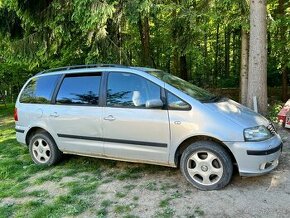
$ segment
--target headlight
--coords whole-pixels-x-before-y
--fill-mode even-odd
[[[245,141],[262,141],[270,138],[272,135],[268,129],[264,126],[259,126],[255,127],[244,129],[244,135]]]

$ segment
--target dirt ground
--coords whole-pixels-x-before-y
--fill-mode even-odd
[[[22,214],[31,214],[30,208],[36,211],[38,207],[48,206],[32,217],[38,217],[44,214],[49,217],[52,208],[51,217],[178,217],[277,217],[290,217],[290,131],[279,127],[278,130],[284,142],[284,146],[279,166],[272,172],[266,175],[257,177],[241,177],[236,173],[228,186],[222,190],[216,191],[200,191],[188,184],[178,169],[121,162],[113,162],[106,160],[94,162],[97,167],[98,163],[103,169],[99,174],[90,169],[69,172],[70,167],[83,166],[85,162],[95,161],[94,159],[72,156],[68,161],[64,160],[62,164],[36,173],[25,182],[29,185],[21,192],[26,193],[34,193],[34,195],[26,195],[15,197],[5,197],[0,202],[0,206],[8,208],[10,204],[15,210],[13,217]],[[77,198],[79,202],[89,202],[90,206],[82,205],[81,212],[77,212],[78,205],[71,200]],[[30,202],[41,202],[39,206],[22,206]],[[58,207],[63,207],[62,211],[55,210]],[[90,189],[89,184],[93,184]],[[65,198],[60,196],[70,196]],[[71,213],[66,211],[71,209]]]
[[[168,176],[164,175],[145,175],[142,179],[136,180],[128,184],[133,184],[141,188],[135,188],[122,200],[125,205],[128,200],[134,196],[138,196],[138,206],[132,210],[133,214],[142,217],[149,217],[157,215],[166,215],[166,211],[158,214],[157,210],[165,210],[160,203],[165,196],[173,196],[169,203],[171,210],[167,212],[175,217],[290,217],[290,131],[279,127],[277,128],[284,142],[284,147],[279,166],[274,171],[267,175],[256,177],[241,177],[237,174],[233,177],[232,181],[225,189],[217,191],[204,192],[191,187],[177,170],[172,170],[172,175]],[[113,200],[116,192],[120,191],[120,187],[124,187],[128,182],[116,181],[99,186],[106,193],[105,198]],[[148,182],[156,183],[156,188],[149,189],[142,188],[146,180]],[[165,190],[166,195],[160,184],[174,185]],[[87,213],[82,214],[78,217],[89,217],[92,215],[88,210]],[[95,195],[96,207],[98,206],[99,197]],[[115,216],[112,212],[108,216]]]

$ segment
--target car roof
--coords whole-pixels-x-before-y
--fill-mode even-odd
[[[91,70],[85,72],[90,72],[94,69],[107,68],[106,71],[110,71],[110,68],[130,69],[142,71],[146,72],[151,71],[160,71],[158,70],[153,68],[143,67],[135,67],[123,65],[113,64],[90,64],[88,65],[78,65],[68,66],[56,68],[45,70],[36,74],[36,76],[51,73],[56,73],[56,72],[60,73],[64,73],[68,71],[75,70],[89,69]]]

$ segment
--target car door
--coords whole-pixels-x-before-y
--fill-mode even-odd
[[[103,154],[102,129],[101,127],[102,119],[102,107],[99,107],[99,102],[101,79],[101,73],[79,73],[77,74],[69,74],[65,75],[55,96],[54,103],[51,107],[48,121],[57,135],[60,149],[67,152],[91,155],[98,155]]]
[[[104,146],[104,152],[106,156],[134,161],[159,163],[165,165],[168,161],[168,151],[170,140],[170,136],[168,114],[167,110],[164,110],[160,104],[158,107],[158,102],[161,102],[161,87],[148,80],[141,76],[130,73],[114,72],[110,72],[107,76],[106,106],[104,108],[103,126]],[[153,101],[153,105],[149,106]],[[154,107],[154,102],[157,103]]]

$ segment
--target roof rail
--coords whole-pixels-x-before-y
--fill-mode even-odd
[[[125,68],[128,66],[116,64],[89,64],[87,65],[78,65],[68,66],[56,68],[54,68],[42,71],[35,75],[40,75],[46,73],[54,72],[59,71],[69,70],[85,68],[90,68],[107,67],[120,67]]]

